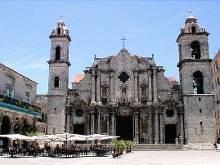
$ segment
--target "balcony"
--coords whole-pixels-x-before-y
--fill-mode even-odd
[[[16,112],[24,113],[33,117],[36,117],[40,119],[42,118],[41,108],[37,106],[33,105],[30,104],[13,98],[2,95],[0,95],[0,108],[1,108],[5,109],[9,111]]]

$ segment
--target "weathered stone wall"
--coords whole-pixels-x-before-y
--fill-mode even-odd
[[[206,35],[186,35],[182,36],[179,40],[180,41],[178,41],[181,46],[181,55],[179,60],[182,61],[180,60],[189,59],[195,59],[195,58],[191,56],[191,49],[190,44],[194,41],[199,41],[200,43],[200,50],[202,57],[201,55],[201,59],[208,59],[209,57],[209,53],[208,40],[208,36]]]
[[[204,93],[208,94],[212,93],[212,75],[211,71],[210,64],[209,62],[187,62],[183,64],[182,64],[180,72],[181,85],[183,90],[183,94],[192,94],[193,92],[193,73],[197,72],[195,71],[200,71],[203,75],[203,85]]]
[[[66,97],[64,96],[56,96],[48,95],[48,105],[47,105],[49,113],[48,114],[48,128],[47,132],[48,134],[57,133],[63,133],[65,130],[65,119]]]
[[[185,95],[183,96],[184,100],[185,112],[185,128],[186,142],[189,143],[214,143],[215,141],[215,130],[214,105],[214,95],[210,94],[203,94],[199,95]]]

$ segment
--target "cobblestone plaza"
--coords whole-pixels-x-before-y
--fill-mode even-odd
[[[20,165],[25,162],[25,164],[38,165],[38,164],[43,165],[64,165],[62,164],[68,165],[72,164],[77,165],[104,165],[102,164],[109,165],[117,165],[121,164],[132,165],[168,165],[166,164],[173,165],[220,165],[220,151],[138,151],[127,154],[121,156],[121,157],[113,159],[112,156],[104,157],[92,157],[70,158],[65,159],[63,158],[47,158],[43,157],[29,158],[12,158],[14,159],[8,158],[0,157],[0,165],[11,165],[15,164]],[[158,160],[158,155],[160,157]]]

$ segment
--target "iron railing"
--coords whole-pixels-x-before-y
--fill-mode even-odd
[[[42,118],[42,115],[41,108],[37,106],[29,104],[30,103],[24,102],[24,101],[9,97],[2,95],[0,95],[0,105],[1,107],[10,109],[15,111],[19,111],[25,113],[41,118]]]

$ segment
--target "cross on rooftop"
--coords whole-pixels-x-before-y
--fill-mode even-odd
[[[121,40],[122,40],[122,45],[124,49],[125,47],[125,42],[126,38],[123,37]]]

